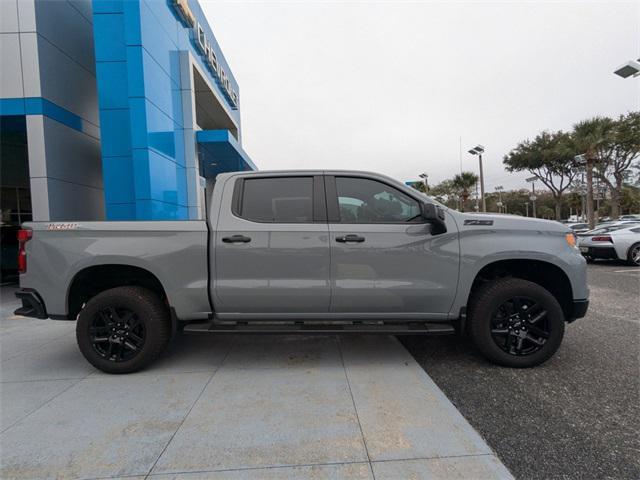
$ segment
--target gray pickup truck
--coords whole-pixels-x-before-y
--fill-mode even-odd
[[[588,306],[585,261],[576,247],[573,232],[559,223],[507,215],[467,214],[448,209],[410,187],[382,175],[349,171],[232,172],[218,176],[207,202],[207,221],[26,222],[19,234],[20,298],[24,304],[15,314],[44,318],[75,320],[78,345],[86,359],[97,368],[110,373],[131,373],[151,363],[163,350],[175,331],[219,333],[300,333],[469,334],[480,352],[493,362],[510,367],[531,367],[551,358],[562,341],[565,323],[584,316]]]

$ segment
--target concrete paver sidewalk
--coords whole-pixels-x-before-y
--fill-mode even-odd
[[[13,306],[4,301],[1,327],[1,478],[110,478],[259,479],[336,478],[375,479],[426,478],[512,478],[490,449],[395,338],[386,336],[335,337],[331,336],[180,336],[162,359],[144,372],[123,376],[106,375],[90,367],[75,347],[73,323],[18,318],[7,313]]]

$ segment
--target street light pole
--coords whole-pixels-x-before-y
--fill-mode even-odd
[[[484,152],[484,148],[482,145],[478,145],[467,152],[473,155],[478,155],[479,159],[480,186],[481,194],[482,211],[486,213],[486,204],[484,184],[483,170],[482,155]]]
[[[504,213],[503,210],[503,204],[501,194],[503,190],[503,186],[500,185],[495,187],[495,191],[497,191],[499,195],[499,200],[497,204],[499,213]]]
[[[428,174],[424,173],[420,174],[419,173],[419,177],[423,179],[425,187],[425,193],[427,194],[429,193],[428,178]]]
[[[594,160],[591,155],[585,154],[574,156],[574,160],[579,164],[585,166],[586,180],[586,204],[587,222],[591,230],[595,227],[595,220],[593,200],[593,170]]]
[[[479,204],[478,185],[478,181],[476,181],[475,184],[475,210],[476,212],[479,211]]]
[[[486,213],[486,201],[485,194],[484,181],[483,172],[482,153],[479,153],[479,160],[480,182],[481,193],[482,205],[482,211]]]
[[[537,219],[536,210],[536,203],[535,186],[535,182],[538,178],[535,176],[526,179],[526,183],[527,182],[532,184],[532,194],[530,198],[530,199],[532,203],[533,217]]]
[[[586,219],[586,192],[585,181],[585,177],[584,172],[581,176],[582,184],[580,193],[581,201],[581,214],[580,219],[583,223]]]

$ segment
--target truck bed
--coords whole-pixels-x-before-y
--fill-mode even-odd
[[[21,283],[37,291],[41,297],[50,318],[71,318],[68,293],[74,281],[82,281],[79,273],[91,268],[106,272],[109,266],[122,265],[145,270],[157,278],[177,316],[183,320],[207,319],[211,311],[208,295],[208,231],[205,221],[80,221],[76,222],[28,222],[24,226],[33,230],[33,238],[26,243],[27,261],[27,272],[22,276]]]

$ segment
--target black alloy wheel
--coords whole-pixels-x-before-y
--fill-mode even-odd
[[[146,337],[146,327],[135,312],[125,308],[106,307],[94,314],[89,331],[92,345],[95,351],[103,358],[113,362],[121,362],[130,360],[142,350]]]
[[[549,337],[549,327],[547,319],[547,310],[534,300],[526,297],[514,297],[501,304],[495,312],[491,321],[491,334],[494,341],[504,352],[516,356],[525,356],[537,352],[542,348]]]
[[[558,349],[564,336],[565,314],[556,297],[543,286],[525,279],[506,277],[486,282],[473,293],[469,306],[468,326],[470,335],[476,347],[486,358],[499,365],[516,368],[526,368],[536,366],[551,358]]]
[[[167,305],[157,293],[138,286],[124,286],[106,290],[89,299],[79,315],[76,327],[76,336],[79,348],[87,361],[104,372],[117,374],[134,372],[142,369],[154,361],[166,347],[171,335],[171,321]]]

